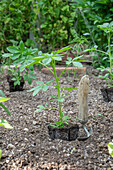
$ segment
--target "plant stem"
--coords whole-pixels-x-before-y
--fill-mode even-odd
[[[110,66],[110,76],[111,86],[112,84],[112,64],[111,51],[110,40],[111,36],[110,38],[110,31],[108,34],[108,42],[109,54]]]
[[[58,98],[62,97],[61,96],[60,91],[59,80],[56,73],[55,67],[55,63],[54,62],[56,61],[52,61],[51,64],[51,65],[53,69],[53,73],[56,81],[57,87],[56,86],[58,94]],[[62,117],[61,106],[61,102],[58,101],[59,109],[58,108],[60,116],[60,121],[62,121]]]

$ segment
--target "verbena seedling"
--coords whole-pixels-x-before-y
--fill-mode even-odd
[[[70,49],[69,45],[68,47],[66,47],[56,51],[54,51],[51,53],[50,54],[46,53],[40,53],[37,57],[33,58],[34,61],[24,67],[28,67],[31,66],[35,64],[40,64],[48,69],[53,75],[55,79],[56,83],[56,85],[52,85],[51,83],[52,81],[45,83],[42,81],[37,81],[38,86],[37,86],[30,90],[30,91],[34,91],[33,94],[34,97],[40,90],[45,91],[47,90],[49,86],[52,86],[56,88],[57,90],[57,96],[53,96],[51,97],[51,101],[57,101],[58,103],[58,108],[51,108],[47,107],[47,103],[46,106],[40,105],[38,106],[38,110],[34,111],[37,112],[38,112],[44,109],[54,109],[58,111],[60,118],[58,122],[56,121],[55,120],[55,125],[50,125],[52,126],[56,126],[61,127],[65,124],[64,123],[68,124],[67,120],[71,118],[69,117],[64,115],[61,108],[61,103],[64,102],[66,95],[65,96],[64,91],[68,91],[77,90],[77,88],[71,88],[73,87],[67,88],[61,88],[59,82],[59,81],[61,77],[68,67],[68,66],[74,62],[78,63],[79,66],[81,64],[79,63],[83,60],[79,60],[82,56],[75,57],[72,61],[71,59],[68,64],[59,76],[58,77],[55,68],[55,62],[57,61],[61,61],[63,56],[61,53]],[[51,68],[49,66],[53,67],[52,68],[52,71]]]
[[[23,69],[23,66],[27,64],[32,61],[33,61],[32,59],[38,51],[38,49],[36,48],[34,49],[25,47],[24,43],[22,42],[24,41],[20,41],[19,45],[17,46],[18,45],[9,46],[7,49],[9,53],[5,53],[2,55],[4,58],[8,58],[9,62],[8,60],[8,66],[9,66],[8,71],[9,75],[11,75],[13,81],[14,79],[14,86],[19,85],[20,85],[20,82],[22,78],[22,74],[21,74],[24,70],[24,74],[23,77],[26,82],[27,80],[29,85],[30,84],[32,83],[32,79],[36,79],[36,76],[32,73],[34,73],[33,71],[33,67],[29,67],[29,70]],[[11,68],[10,65],[13,64],[14,66],[14,68]],[[17,69],[18,65],[22,65],[19,68],[18,67]]]
[[[101,52],[102,53],[109,57],[109,67],[105,68],[106,67],[102,66],[99,68],[97,69],[99,69],[103,72],[107,72],[106,73],[104,76],[100,75],[99,74],[99,78],[101,78],[105,80],[106,80],[107,86],[107,87],[111,88],[109,87],[113,87],[113,55],[111,51],[111,42],[110,44],[112,33],[113,35],[113,22],[109,23],[105,23],[102,25],[98,25],[98,29],[99,28],[104,31],[107,35],[108,45],[108,51],[106,52],[102,51],[97,49],[97,46],[93,47],[90,49],[85,50],[84,52],[93,51]],[[108,80],[110,80],[110,84],[109,82]]]

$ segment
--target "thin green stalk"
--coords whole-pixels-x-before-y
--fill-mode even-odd
[[[40,64],[48,69],[49,69],[49,70],[54,76],[54,72],[47,66],[40,62],[38,63]]]
[[[54,75],[56,82],[57,86],[58,98],[60,98],[61,97],[60,92],[59,80],[56,73],[55,66],[54,62],[56,61],[52,61],[51,64],[51,65],[53,69]],[[62,117],[61,106],[61,102],[58,101],[59,108],[60,120],[61,121],[62,121]]]
[[[58,82],[59,81],[62,75],[69,66],[73,61],[73,59],[65,68],[62,72],[58,78]]]
[[[109,54],[103,51],[99,50],[93,50],[95,51],[103,53],[107,55],[109,55]]]

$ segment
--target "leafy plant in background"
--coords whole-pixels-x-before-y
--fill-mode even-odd
[[[0,52],[1,50],[5,51],[6,47],[10,45],[10,40],[20,41],[21,39],[24,41],[26,41],[29,37],[29,33],[32,29],[32,32],[37,30],[36,29],[34,26],[36,20],[35,19],[36,15],[32,9],[31,10],[32,1],[30,0],[26,0],[22,1],[18,0],[1,0],[0,3]]]
[[[108,51],[106,52],[99,50],[95,47],[93,47],[90,49],[85,50],[85,52],[90,51],[95,51],[100,52],[106,55],[107,57],[108,55],[109,61],[109,67],[105,68],[106,67],[102,66],[99,68],[102,72],[105,72],[105,75],[100,75],[99,78],[101,78],[105,79],[107,83],[108,88],[109,87],[113,87],[113,56],[111,52],[111,38],[113,31],[113,22],[109,23],[105,23],[102,25],[98,25],[98,29],[99,28],[104,31],[107,35],[108,45]],[[110,80],[110,83],[108,82],[107,81],[108,80]]]
[[[55,48],[60,48],[67,45],[69,41],[73,39],[73,37],[71,33],[71,30],[74,26],[75,21],[77,17],[75,9],[75,7],[71,6],[70,7],[69,1],[57,0],[58,1],[52,0],[51,1],[45,0],[39,0],[35,3],[34,1],[33,5],[35,13],[37,13],[38,18],[37,21],[39,23],[38,32],[38,36],[36,39],[36,41],[40,44],[42,44],[42,48],[44,48],[43,50],[47,51],[50,50],[50,51],[54,49]],[[38,9],[37,7],[38,5]]]
[[[3,58],[8,58],[8,63],[7,63],[9,66],[8,71],[9,75],[11,75],[13,81],[14,79],[14,85],[16,86],[17,84],[20,85],[20,82],[22,78],[22,76],[26,82],[27,80],[30,85],[32,83],[32,79],[34,79],[37,77],[32,73],[34,73],[33,71],[33,67],[29,67],[29,70],[21,68],[25,65],[34,60],[31,59],[37,54],[38,50],[37,48],[34,49],[25,47],[24,43],[22,42],[24,41],[20,41],[19,45],[18,46],[16,45],[15,47],[15,45],[7,47],[7,49],[9,53],[5,53],[1,56],[3,56]],[[14,66],[14,68],[10,68],[11,64],[15,65]],[[22,74],[21,73],[23,72],[24,70],[23,77]],[[20,65],[19,69],[18,66],[18,65]]]
[[[82,24],[81,25],[81,29],[84,31],[86,31],[82,34],[87,33],[86,35],[89,41],[90,39],[91,41],[91,46],[93,42],[93,46],[95,41],[95,45],[99,46],[102,51],[102,49],[104,50],[106,49],[107,41],[107,39],[104,33],[97,28],[97,25],[102,25],[103,23],[110,22],[112,21],[113,15],[112,0],[96,0],[98,1],[92,0],[76,0],[76,3],[73,3],[73,7],[74,6],[79,9],[79,15],[81,15],[83,17],[84,23]],[[81,19],[80,17],[78,22],[80,22],[81,24],[82,18]],[[85,23],[85,26],[87,27],[83,28],[83,27]],[[93,41],[92,41],[91,36],[92,34]]]
[[[9,114],[7,115],[11,115],[9,110],[7,108],[3,103],[4,102],[8,100],[9,100],[9,98],[5,98],[5,96],[3,92],[2,91],[1,89],[0,91],[0,95],[4,96],[2,97],[0,97],[0,106]],[[10,129],[14,128],[5,120],[1,118],[0,119],[0,126]],[[0,148],[0,160],[2,155],[2,150]]]
[[[76,88],[71,88],[73,87],[67,88],[61,88],[59,82],[59,81],[61,77],[68,67],[68,66],[74,62],[78,63],[78,65],[80,64],[81,60],[78,60],[83,56],[75,57],[73,60],[69,61],[68,65],[65,68],[59,76],[58,77],[55,68],[55,62],[57,61],[61,61],[63,56],[61,53],[70,49],[70,47],[66,47],[59,50],[53,52],[49,54],[50,53],[39,53],[41,54],[36,56],[38,57],[33,58],[34,61],[30,64],[29,64],[24,67],[28,67],[33,65],[37,63],[42,65],[46,67],[53,75],[55,79],[56,85],[49,84],[53,81],[52,80],[48,82],[44,83],[43,81],[37,81],[35,82],[39,85],[29,90],[31,91],[29,92],[34,91],[33,94],[34,97],[40,90],[45,91],[47,90],[50,85],[50,87],[52,86],[56,88],[57,90],[58,95],[56,96],[51,96],[51,100],[49,101],[57,101],[58,103],[58,108],[48,108],[46,102],[45,106],[41,105],[39,105],[37,110],[34,112],[38,112],[44,109],[53,109],[58,111],[60,118],[61,119],[57,122],[56,120],[55,122],[56,126],[60,127],[61,127],[65,124],[64,123],[68,124],[67,119],[70,119],[70,117],[64,115],[61,108],[61,104],[64,100],[67,95],[65,95],[64,91],[69,91],[78,89]],[[51,67],[51,68],[49,67],[50,65]],[[51,125],[54,126],[55,126],[55,125]]]

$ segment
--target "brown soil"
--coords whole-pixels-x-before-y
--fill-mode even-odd
[[[112,141],[113,137],[113,102],[105,102],[102,97],[100,89],[101,89],[105,82],[99,79],[95,79],[95,75],[99,74],[91,67],[87,67],[87,73],[90,78],[89,106],[89,119],[87,125],[88,129],[91,125],[94,131],[91,137],[84,141],[78,141],[77,139],[74,141],[67,141],[58,139],[52,140],[49,138],[48,131],[48,125],[59,119],[59,116],[57,112],[53,110],[45,110],[34,114],[34,112],[37,108],[38,105],[43,104],[47,102],[49,107],[53,106],[53,107],[57,106],[57,102],[55,101],[50,102],[49,100],[51,95],[57,95],[57,92],[54,87],[49,88],[46,93],[41,91],[34,98],[31,92],[27,91],[36,85],[35,80],[31,86],[26,83],[24,91],[18,92],[9,92],[8,89],[9,89],[7,81],[4,76],[2,83],[0,85],[5,94],[10,100],[4,103],[9,109],[11,113],[11,116],[8,116],[2,108],[0,117],[5,119],[15,128],[11,130],[2,128],[1,129],[0,134],[0,146],[3,153],[2,158],[0,161],[0,170],[25,170],[74,170],[104,170],[108,169],[113,168],[113,161],[112,157],[108,154],[107,144]],[[74,123],[76,118],[78,114],[78,104],[77,91],[73,91],[65,98],[65,102],[62,103],[62,110],[64,114],[71,117],[70,123]],[[77,87],[80,80],[80,76],[76,76],[73,81],[73,77],[71,74],[70,77],[66,76],[62,77],[60,83],[62,87]],[[45,74],[36,69],[35,72],[37,75],[37,80],[41,80],[45,82],[55,78],[50,75]]]

